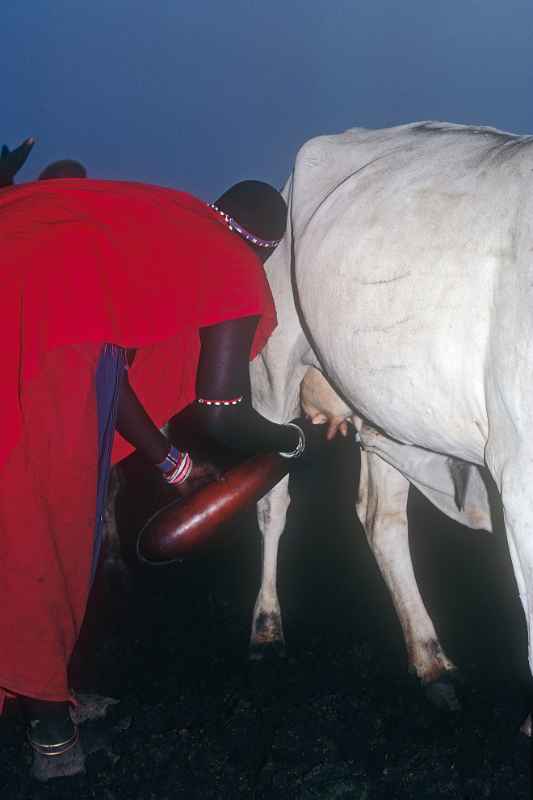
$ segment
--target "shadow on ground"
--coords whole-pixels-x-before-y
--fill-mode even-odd
[[[447,716],[432,709],[407,673],[399,626],[352,509],[358,466],[354,443],[339,440],[321,466],[295,477],[289,525],[282,543],[279,581],[289,658],[252,665],[247,662],[247,643],[260,570],[260,540],[253,513],[241,516],[231,544],[201,560],[171,567],[136,569],[127,588],[100,575],[72,675],[79,688],[120,698],[106,722],[106,743],[87,758],[87,774],[38,785],[28,777],[29,752],[22,743],[22,727],[16,715],[0,720],[0,766],[5,800],[59,800],[65,798],[108,800],[379,800],[459,800],[530,798],[530,743],[517,730],[527,709],[528,677],[525,630],[503,536],[470,532],[448,522],[418,495],[411,497],[412,547],[420,582],[444,644],[464,675],[463,713]],[[134,486],[122,500],[121,526],[125,537],[142,524],[142,496]]]

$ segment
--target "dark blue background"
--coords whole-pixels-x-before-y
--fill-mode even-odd
[[[533,131],[531,92],[533,11],[531,0],[410,0],[271,0],[259,3],[254,0],[150,0],[31,0],[4,3],[0,20],[2,79],[2,107],[0,141],[13,145],[26,136],[35,135],[39,141],[20,178],[30,180],[51,160],[68,156],[83,160],[94,177],[138,179],[187,189],[207,199],[241,178],[255,177],[283,184],[299,146],[309,137],[357,126],[381,127],[425,118],[486,124],[518,132]]]

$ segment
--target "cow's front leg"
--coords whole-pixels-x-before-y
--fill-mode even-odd
[[[262,582],[254,610],[250,643],[250,658],[261,659],[265,654],[274,652],[278,655],[285,655],[285,645],[280,606],[277,593],[277,562],[279,542],[285,526],[287,510],[290,502],[288,487],[289,479],[286,475],[258,504],[258,521],[263,540]]]
[[[407,651],[409,671],[415,674],[423,686],[428,698],[437,706],[457,711],[460,707],[451,678],[457,677],[457,670],[443,650],[419,592],[413,568],[408,539],[407,505],[409,482],[401,473],[374,454],[362,450],[361,455],[361,472],[359,494],[356,507],[358,516],[365,530],[368,541],[390,593],[401,625]]]

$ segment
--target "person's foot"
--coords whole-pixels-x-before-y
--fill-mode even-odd
[[[27,725],[27,738],[33,750],[38,754],[49,757],[62,756],[74,747],[78,740],[78,729],[71,717],[68,702],[57,702],[37,700],[30,698],[21,698],[22,705]]]

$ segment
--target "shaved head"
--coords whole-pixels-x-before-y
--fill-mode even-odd
[[[87,178],[87,173],[86,168],[78,161],[67,159],[54,162],[48,165],[40,174],[38,179],[42,180],[62,178]]]
[[[238,222],[250,233],[264,240],[278,240],[282,238],[285,230],[287,214],[287,208],[284,200],[279,191],[269,184],[260,181],[246,180],[234,185],[215,201],[214,206]]]

